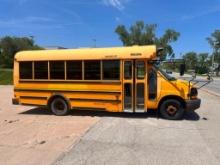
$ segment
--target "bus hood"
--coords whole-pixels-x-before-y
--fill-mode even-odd
[[[190,89],[193,85],[193,83],[186,80],[178,79],[177,78],[176,83],[180,85],[183,84],[181,85],[189,87],[190,84]]]
[[[186,84],[184,85],[189,85],[189,81],[180,79],[175,80],[178,82],[176,83]]]

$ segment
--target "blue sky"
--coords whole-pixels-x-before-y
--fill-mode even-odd
[[[147,23],[154,23],[158,24],[157,34],[158,36],[162,35],[165,29],[171,28],[181,33],[181,36],[177,42],[173,44],[174,49],[177,56],[188,51],[207,52],[211,52],[212,51],[205,38],[209,36],[215,29],[220,29],[220,0],[187,0],[183,1],[171,0],[88,0],[0,0],[0,38],[6,35],[23,36],[34,36],[37,43],[42,46],[61,46],[69,48],[84,47],[90,47],[94,45],[93,39],[97,39],[97,47],[104,47],[121,46],[121,43],[114,31],[118,24],[122,24],[129,26],[138,20],[143,20]]]

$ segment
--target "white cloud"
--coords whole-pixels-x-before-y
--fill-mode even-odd
[[[35,17],[29,16],[31,17],[27,17],[18,19],[14,19],[0,20],[0,27],[19,27],[26,26],[28,24],[34,24],[39,23],[43,24],[41,23],[51,22],[52,20],[48,18],[44,17]]]
[[[60,5],[52,4],[46,1],[45,1],[41,3],[49,9],[56,13],[59,13],[59,15],[63,15],[61,16],[71,18],[71,22],[75,23],[76,24],[83,24],[83,21],[80,15],[76,12],[70,8],[68,7],[63,7],[63,3],[62,1]],[[65,0],[64,2],[66,2]]]
[[[42,17],[28,16],[30,17],[27,17],[15,19],[0,20],[0,28],[34,28],[43,29],[61,28],[65,28],[63,27],[79,24],[81,24],[81,22],[66,23],[64,22],[58,22],[52,18]]]
[[[215,7],[205,10],[203,10],[200,12],[194,14],[188,15],[181,16],[183,17],[180,19],[185,20],[190,20],[198,18],[211,14],[218,12],[220,12],[220,7]]]
[[[113,7],[121,11],[124,10],[126,2],[127,3],[131,1],[129,0],[102,0],[102,2],[104,5]]]

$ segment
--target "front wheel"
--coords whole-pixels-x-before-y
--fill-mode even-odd
[[[183,118],[184,113],[184,109],[180,101],[173,99],[169,99],[167,100],[166,100],[161,104],[160,109],[160,113],[163,118],[171,120],[178,120]]]
[[[66,100],[61,97],[57,97],[53,98],[50,102],[48,106],[51,111],[56,115],[59,116],[63,116],[68,114],[69,110],[70,109],[68,104]]]

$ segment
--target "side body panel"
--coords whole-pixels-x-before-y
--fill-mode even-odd
[[[122,86],[121,79],[116,81],[88,80],[75,81],[55,80],[19,80],[19,66],[18,62],[14,62],[14,96],[18,99],[20,104],[33,105],[46,105],[50,97],[57,94],[61,94],[69,100],[71,104],[71,108],[95,108],[108,111],[115,112],[122,112]]]
[[[161,73],[157,71],[157,95],[156,99],[152,100],[148,100],[147,104],[148,108],[153,109],[157,109],[159,108],[159,104],[160,102],[164,97],[173,96],[181,98],[183,100],[187,100],[188,98],[187,93],[188,95],[188,84],[186,84],[186,82],[179,80],[170,81],[165,78]]]

